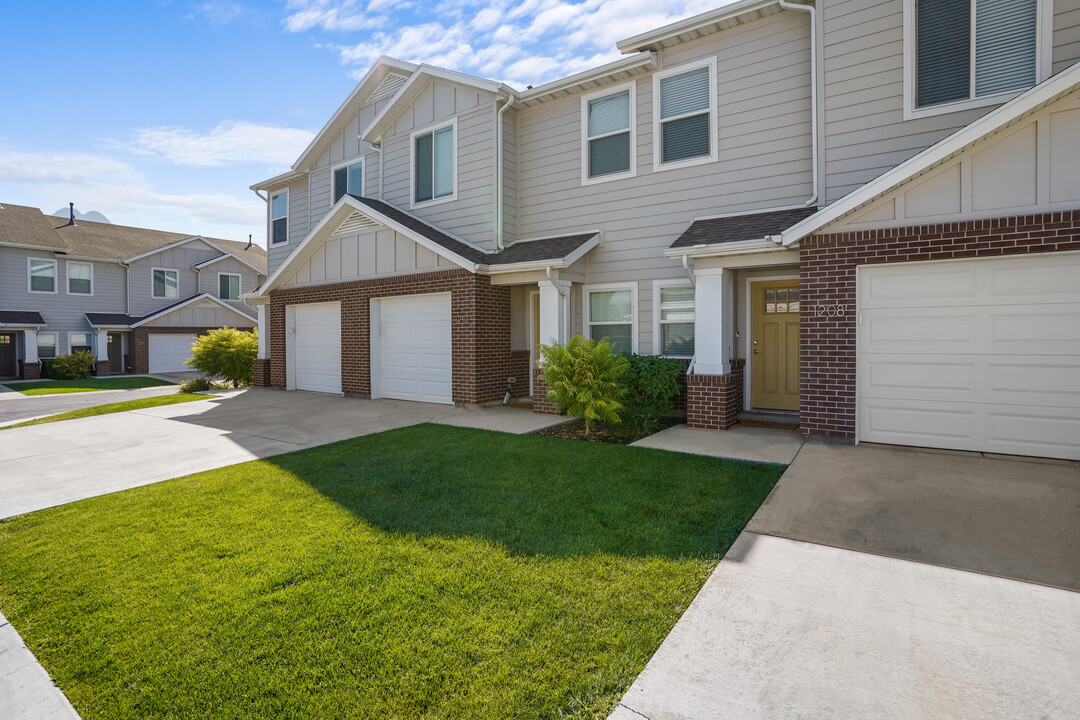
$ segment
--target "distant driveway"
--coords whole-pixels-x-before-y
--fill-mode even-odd
[[[0,391],[0,426],[47,415],[57,414],[94,406],[172,394],[178,391],[176,386],[156,386],[156,387],[47,395],[27,396],[15,391],[7,390]]]

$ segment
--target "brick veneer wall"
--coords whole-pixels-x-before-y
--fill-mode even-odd
[[[510,386],[511,396],[515,398],[522,398],[529,397],[529,380],[531,353],[527,350],[516,350],[510,352],[510,358],[505,371],[505,376],[515,378],[516,382]]]
[[[110,367],[110,362],[107,360],[97,360],[95,363],[95,368],[94,372],[95,376],[102,377],[110,375],[111,370]]]
[[[41,378],[41,369],[42,365],[40,361],[33,362],[19,361],[19,373],[22,380],[36,380]]]
[[[370,358],[370,300],[374,298],[451,292],[452,348],[452,390],[454,403],[473,404],[501,401],[506,391],[508,376],[528,379],[518,368],[521,359],[512,358],[510,348],[510,305],[508,287],[492,287],[488,278],[474,275],[463,269],[443,271],[274,291],[271,295],[269,318],[270,332],[270,386],[285,387],[287,380],[285,311],[287,305],[336,301],[341,303],[342,323],[341,347],[342,361],[342,392],[347,395],[371,397]]]
[[[543,376],[543,372],[539,367],[533,370],[534,375],[533,386],[533,412],[538,414],[559,415],[565,415],[564,412],[557,411],[553,403],[547,397],[548,387]]]
[[[1041,252],[1080,250],[1080,210],[911,227],[818,235],[800,241],[801,343],[801,428],[804,434],[854,438],[856,414],[856,267],[860,265],[966,258],[981,258]],[[816,306],[844,306],[844,315],[816,317]]]
[[[270,361],[266,358],[257,358],[254,360],[253,377],[253,385],[257,387],[270,387]]]
[[[715,430],[727,430],[737,423],[737,416],[743,410],[745,360],[741,359],[732,359],[732,373],[725,375],[708,375],[694,374],[687,376],[687,425],[692,428]]]

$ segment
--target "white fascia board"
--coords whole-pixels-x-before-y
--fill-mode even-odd
[[[664,252],[666,257],[676,259],[685,256],[693,258],[702,257],[716,257],[774,250],[782,250],[783,246],[767,238],[721,243],[705,244],[687,247],[668,248]]]
[[[782,236],[784,245],[790,245],[896,188],[913,178],[939,165],[976,142],[1071,92],[1080,84],[1080,61],[968,125],[816,213],[785,230]]]
[[[33,328],[39,330],[48,327],[47,324],[18,323],[6,323],[0,322],[0,327],[11,328]]]
[[[226,253],[192,265],[193,269],[199,270],[231,257],[244,265],[248,267],[259,275],[265,275],[265,271],[261,270],[237,255],[231,252]]]
[[[171,243],[123,260],[123,262],[129,264],[161,252],[185,245],[191,242],[200,241],[221,253],[227,252],[202,236],[192,236],[175,242]]]
[[[648,70],[656,69],[656,54],[651,51],[645,51],[610,63],[537,86],[520,94],[521,102],[542,102],[549,96],[559,92],[572,92],[587,83],[597,81],[620,72],[641,68]]]
[[[201,293],[179,304],[170,307],[166,309],[145,317],[136,323],[132,323],[130,327],[134,329],[151,321],[170,314],[202,300],[207,299],[243,318],[249,322],[255,320],[253,317],[225,303],[212,295],[208,293]]]
[[[262,181],[248,187],[255,191],[264,189],[275,188],[286,185],[293,180],[303,177],[303,173],[292,170],[286,172]]]
[[[741,1],[699,14],[641,34],[616,42],[617,49],[624,53],[636,52],[649,45],[666,40],[702,27],[728,19],[750,11],[771,5],[777,4],[777,0],[741,0]]]

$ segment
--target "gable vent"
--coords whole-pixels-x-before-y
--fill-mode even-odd
[[[407,80],[409,76],[394,74],[389,74],[368,98],[366,102],[373,102],[388,98],[395,94]]]
[[[358,212],[354,212],[351,216],[340,225],[331,235],[339,235],[354,234],[380,225],[366,216]]]

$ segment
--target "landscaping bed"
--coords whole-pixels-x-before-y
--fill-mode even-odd
[[[652,431],[643,432],[627,435],[617,427],[602,425],[594,428],[590,433],[586,433],[585,422],[579,418],[562,424],[539,430],[535,434],[543,436],[597,443],[627,445],[675,425],[685,424],[685,418],[665,417],[659,420],[660,427]]]

